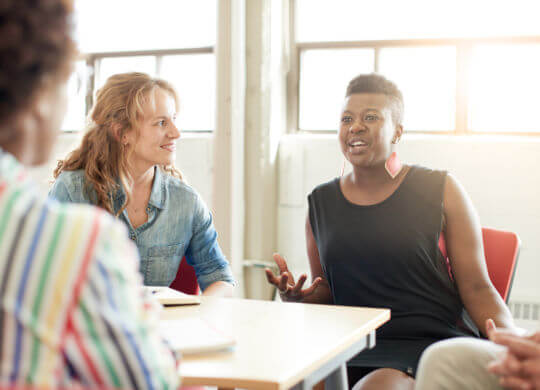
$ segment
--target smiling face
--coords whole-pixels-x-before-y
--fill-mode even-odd
[[[149,95],[147,102],[144,107],[143,116],[139,123],[138,132],[132,130],[125,134],[123,142],[133,146],[133,152],[130,157],[130,163],[134,166],[144,169],[156,165],[169,165],[174,162],[176,149],[176,141],[180,136],[180,132],[176,125],[176,102],[173,96],[166,91],[160,88],[155,88]]]
[[[355,167],[367,168],[383,164],[392,152],[392,143],[401,137],[402,131],[402,126],[394,123],[392,115],[392,100],[384,94],[374,93],[359,93],[348,96],[345,100],[340,120],[339,140],[342,152],[347,160]]]

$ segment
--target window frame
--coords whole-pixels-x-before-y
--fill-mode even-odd
[[[204,47],[173,49],[147,50],[133,51],[98,52],[82,54],[79,59],[85,61],[87,71],[85,75],[86,79],[85,104],[85,117],[89,114],[94,102],[95,88],[96,80],[99,74],[99,68],[100,60],[107,58],[117,58],[143,56],[155,57],[156,61],[156,65],[155,74],[160,78],[162,60],[164,56],[177,55],[186,55],[211,54],[216,55],[214,46],[204,46]],[[204,130],[198,130],[182,129],[183,133],[206,134],[215,132],[215,125],[214,129]],[[85,129],[70,129],[62,131],[65,133],[77,133]]]
[[[468,38],[441,38],[419,39],[389,40],[343,41],[327,41],[297,42],[295,35],[296,22],[295,11],[295,0],[290,3],[289,15],[290,53],[289,73],[287,80],[287,97],[289,109],[287,113],[287,125],[289,133],[310,134],[334,134],[337,130],[320,130],[300,129],[299,125],[300,89],[300,59],[303,52],[311,50],[330,49],[349,49],[353,48],[374,50],[374,71],[377,72],[379,68],[379,57],[381,49],[388,48],[427,47],[455,46],[456,50],[456,113],[454,130],[448,131],[436,131],[405,129],[406,132],[417,134],[444,135],[491,135],[531,136],[540,137],[540,129],[536,132],[476,131],[468,128],[469,115],[467,89],[467,84],[470,77],[469,68],[473,46],[485,44],[508,44],[512,45],[527,44],[540,44],[540,36],[492,37]]]

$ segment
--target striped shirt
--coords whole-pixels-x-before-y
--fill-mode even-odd
[[[128,238],[125,226],[100,209],[84,205],[61,204],[56,201],[42,198],[22,167],[12,156],[0,149],[0,386],[17,384],[49,387],[68,386],[74,384],[95,387],[174,389],[179,385],[177,362],[173,354],[158,334],[159,305],[140,288],[142,282],[138,270],[137,249]]]

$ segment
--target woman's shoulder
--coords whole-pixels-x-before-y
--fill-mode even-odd
[[[163,180],[169,190],[180,193],[185,193],[190,194],[197,195],[197,191],[192,187],[185,181],[177,177],[167,173],[163,173]]]
[[[179,200],[184,201],[188,200],[194,202],[194,203],[199,201],[200,197],[199,193],[191,186],[186,182],[179,178],[166,173],[164,173],[162,179],[165,185],[167,191],[169,195],[172,200]]]
[[[98,256],[101,260],[105,260],[110,257],[112,262],[114,259],[112,255],[116,250],[112,249],[114,247],[122,251],[122,255],[126,254],[123,250],[128,249],[128,233],[125,224],[101,208],[88,204],[81,203],[63,202],[51,198],[41,199],[41,205],[47,209],[47,221],[62,221],[62,223],[57,225],[51,222],[46,224],[48,226],[61,226],[58,232],[59,239],[67,241],[73,239],[68,227],[75,227],[80,228],[80,234],[71,245],[89,248],[90,244]],[[76,255],[72,260],[82,260]],[[50,238],[51,234],[45,234],[45,237]],[[86,228],[92,225],[92,229]]]
[[[437,203],[442,197],[448,173],[446,170],[428,168],[420,165],[413,165],[409,167],[409,171],[403,184],[406,190],[411,191],[417,195],[425,199],[431,199]]]
[[[85,178],[85,173],[83,169],[78,169],[80,170],[65,170],[61,172],[55,180],[55,182],[61,182],[66,184],[76,182],[84,182]]]
[[[61,201],[84,202],[88,202],[85,189],[85,174],[84,170],[75,170],[73,171],[62,171],[55,180],[49,193],[50,196]]]
[[[407,174],[410,180],[417,182],[438,184],[445,181],[446,177],[448,174],[447,170],[429,168],[424,166],[418,165],[411,165]]]
[[[324,183],[317,185],[311,192],[308,196],[308,197],[319,196],[327,196],[333,194],[335,194],[338,187],[340,178],[336,177]]]

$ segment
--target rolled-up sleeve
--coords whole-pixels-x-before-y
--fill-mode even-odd
[[[236,285],[229,263],[223,254],[219,246],[217,239],[217,233],[213,225],[213,220],[210,212],[202,199],[198,195],[195,204],[193,223],[193,234],[186,252],[186,258],[188,263],[194,267],[199,285],[203,291],[211,284],[218,281],[224,281]]]

